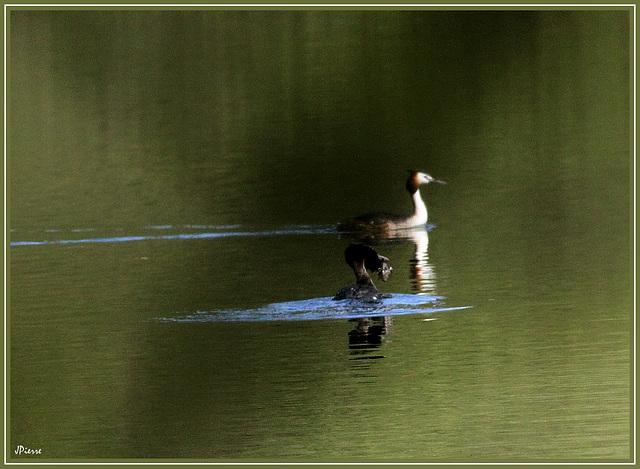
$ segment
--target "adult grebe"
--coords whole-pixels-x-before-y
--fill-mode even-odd
[[[343,232],[359,232],[364,231],[373,232],[386,233],[396,230],[401,230],[426,224],[428,217],[427,208],[421,196],[419,186],[433,182],[441,184],[446,184],[446,182],[436,179],[425,173],[414,171],[408,171],[410,173],[405,186],[411,197],[414,210],[413,215],[409,216],[402,216],[381,212],[368,213],[348,220],[338,225],[338,231]]]
[[[374,272],[378,272],[378,277],[385,282],[393,270],[388,262],[388,258],[381,256],[371,247],[361,244],[352,244],[345,249],[345,261],[353,270],[356,277],[356,283],[342,288],[336,294],[333,300],[353,299],[368,300],[376,300],[382,298],[367,272],[367,270]]]

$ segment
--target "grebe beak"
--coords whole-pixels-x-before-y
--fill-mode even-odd
[[[445,181],[439,180],[430,175],[426,173],[416,172],[415,174],[416,180],[416,185],[433,183],[443,184],[447,184]]]

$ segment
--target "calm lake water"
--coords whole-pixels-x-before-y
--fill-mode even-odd
[[[630,16],[626,10],[508,12],[456,11],[10,11],[8,132],[9,258],[8,411],[10,458],[21,461],[154,458],[224,460],[459,461],[630,460],[633,447],[633,298]],[[388,282],[377,285],[392,298],[373,304],[335,304],[328,298],[354,278],[342,255],[351,240],[335,231],[338,221],[373,209],[408,213],[412,207],[404,188],[406,170],[416,168],[448,182],[421,190],[429,208],[429,226],[404,238],[373,243],[395,269]],[[18,445],[42,451],[37,455],[14,455]]]

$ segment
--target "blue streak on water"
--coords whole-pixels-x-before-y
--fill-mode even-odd
[[[260,308],[243,310],[237,309],[202,311],[192,314],[171,317],[155,318],[156,322],[243,322],[272,321],[299,321],[333,319],[347,319],[414,314],[428,314],[438,312],[468,309],[472,306],[452,307],[443,307],[438,304],[444,297],[414,295],[410,294],[392,294],[390,298],[369,302],[354,300],[335,301],[328,297],[297,301],[270,304]],[[433,305],[425,309],[424,305]]]
[[[12,241],[9,246],[63,245],[68,244],[107,243],[160,240],[210,239],[215,238],[238,237],[247,237],[254,236],[259,237],[293,235],[316,234],[326,234],[335,232],[335,227],[294,227],[280,229],[257,231],[235,231],[215,232],[193,233],[184,233],[161,235],[116,236],[112,237],[87,238],[79,239],[42,240],[38,241]],[[148,228],[156,230],[163,229],[170,229],[170,226],[156,226]],[[192,228],[196,226],[192,225],[183,228]],[[72,232],[78,232],[78,230],[72,230]]]
[[[231,229],[235,229],[240,228],[241,225],[237,224],[227,225],[216,225],[194,224],[188,224],[186,225],[176,225],[178,226],[170,225],[153,225],[146,227],[147,229],[158,230],[184,229],[205,229],[214,230]]]

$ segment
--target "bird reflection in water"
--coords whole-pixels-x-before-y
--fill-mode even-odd
[[[414,256],[410,262],[410,276],[414,292],[421,295],[436,295],[436,274],[433,266],[429,261],[428,251],[429,241],[429,236],[426,228],[420,229],[414,229],[407,233],[408,237],[415,244]]]
[[[390,330],[392,325],[392,317],[388,316],[384,317],[362,318],[349,320],[354,323],[354,328],[348,332],[350,360],[357,361],[386,358],[383,354],[379,353],[383,342],[383,336],[387,334]],[[359,366],[369,366],[363,363]]]
[[[433,266],[429,261],[428,249],[429,245],[429,235],[426,225],[409,229],[393,231],[381,237],[370,233],[348,233],[344,235],[350,238],[376,246],[407,243],[412,243],[414,247],[414,252],[409,264],[409,275],[414,293],[420,295],[431,296],[436,294],[436,274]],[[353,327],[348,334],[350,359],[360,361],[358,367],[365,366],[363,360],[380,359],[386,357],[380,352],[386,336],[392,329],[394,319],[390,316],[381,316],[352,319]],[[384,295],[380,296],[384,301]]]

